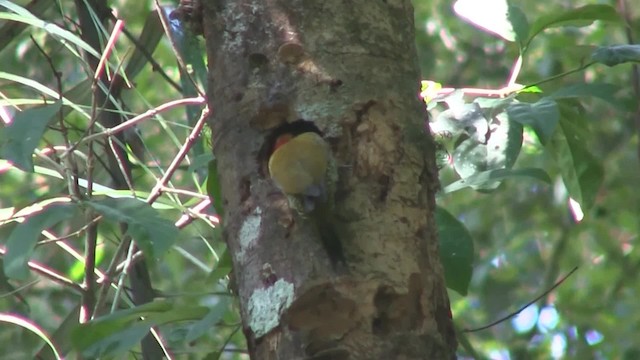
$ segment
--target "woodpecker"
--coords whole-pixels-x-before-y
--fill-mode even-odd
[[[313,211],[319,202],[326,201],[326,176],[329,160],[329,150],[327,144],[316,132],[306,132],[298,135],[287,133],[278,136],[275,142],[272,153],[269,159],[269,172],[271,177],[280,189],[287,194],[301,197],[306,214]]]
[[[302,203],[302,213],[316,224],[320,237],[332,263],[344,262],[342,247],[336,231],[331,196],[328,192],[327,183],[327,172],[331,158],[329,146],[312,123],[298,120],[275,131],[268,163],[269,174],[271,178],[280,189],[287,195],[297,197]]]

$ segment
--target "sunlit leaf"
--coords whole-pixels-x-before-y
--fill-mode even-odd
[[[545,144],[549,141],[555,130],[560,116],[556,103],[546,98],[544,98],[535,103],[512,103],[507,109],[510,119],[523,125],[530,126],[536,133],[541,143]]]
[[[485,143],[489,129],[488,121],[485,117],[483,112],[478,103],[474,102],[467,104],[461,104],[453,107],[440,113],[434,121],[429,124],[433,133],[447,133],[451,136],[457,136],[464,132],[476,142],[480,142]]]
[[[522,125],[514,121],[510,121],[507,113],[503,112],[493,116],[490,125],[491,131],[487,133],[487,138],[484,143],[472,138],[468,138],[459,143],[453,152],[453,162],[454,168],[458,174],[463,179],[467,179],[485,171],[496,169],[508,169],[512,167],[519,155],[522,144],[523,131]],[[497,188],[500,184],[500,181],[490,181],[484,184],[480,184],[476,183],[472,186],[477,189],[489,190]]]

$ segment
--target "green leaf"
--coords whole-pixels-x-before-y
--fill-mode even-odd
[[[145,202],[137,199],[129,198],[107,198],[102,200],[85,202],[85,203],[110,220],[117,222],[123,222],[128,225],[127,232],[142,250],[147,255],[151,258],[157,258],[171,247],[175,241],[178,235],[178,229],[167,219],[161,217],[158,211]]]
[[[457,181],[446,186],[442,190],[443,194],[449,193],[463,189],[467,187],[471,187],[476,188],[485,184],[498,181],[502,181],[510,178],[519,177],[530,177],[550,184],[551,180],[547,173],[544,170],[536,168],[525,168],[521,169],[498,169],[481,172],[467,178]]]
[[[494,116],[492,123],[493,127],[486,145],[487,149],[487,160],[490,169],[501,168],[511,168],[515,163],[521,150],[523,138],[523,129],[521,124],[510,120],[506,111]]]
[[[589,142],[587,125],[580,115],[573,112],[567,106],[563,106],[559,129],[554,135],[547,148],[557,163],[562,175],[563,181],[571,197],[580,203],[583,209],[589,209],[594,204],[597,193],[603,181],[604,175],[603,167],[588,150]]]
[[[472,275],[473,267],[474,249],[473,240],[466,227],[451,214],[443,208],[436,207],[435,217],[438,228],[439,238],[439,249],[440,259],[444,269],[446,283],[448,287],[464,296],[468,293],[468,288]]]
[[[97,346],[102,340],[107,343],[120,344],[123,340],[121,335],[124,330],[130,327],[142,318],[148,319],[154,314],[172,310],[172,305],[166,301],[155,301],[129,309],[118,311],[85,324],[79,324],[76,328],[71,331],[71,339],[74,347],[82,351],[93,348],[92,353],[109,350],[103,346]],[[148,332],[150,327],[156,324],[152,321],[138,323],[138,327],[146,329],[139,338],[136,337],[132,344],[124,350],[129,348],[139,341]]]
[[[120,327],[115,332],[115,328],[86,347],[82,349],[82,354],[87,357],[95,358],[107,356],[114,356],[122,354],[135,346],[146,336],[153,324],[148,321],[142,321],[137,323],[129,324],[126,326]],[[85,332],[88,333],[94,330],[86,329]]]
[[[48,33],[54,36],[54,38],[59,38],[65,41],[59,41],[73,53],[77,51],[71,46],[72,44],[81,48],[99,60],[100,56],[97,51],[79,37],[71,32],[61,28],[56,24],[39,19],[23,8],[13,2],[4,0],[0,0],[0,5],[16,13],[0,12],[0,20],[8,20],[22,23],[45,30]]]
[[[477,142],[470,138],[467,138],[456,147],[453,153],[453,162],[455,170],[461,178],[465,178],[470,177],[487,169],[487,165],[486,160],[487,156],[486,145]]]
[[[184,340],[187,342],[191,342],[202,336],[208,331],[212,330],[220,321],[225,314],[229,311],[229,299],[225,297],[220,297],[218,303],[210,309],[206,316],[201,319],[190,326],[189,330],[186,335]]]
[[[506,109],[510,119],[523,125],[529,126],[535,131],[538,138],[542,144],[546,144],[550,139],[554,132],[558,122],[560,114],[555,101],[552,101],[547,98],[543,98],[537,102],[532,104],[528,103],[513,103]]]
[[[596,48],[591,56],[592,60],[609,66],[613,66],[624,63],[631,62],[636,63],[640,62],[640,45],[632,45],[615,45]]]
[[[0,323],[10,323],[21,327],[25,329],[30,331],[42,339],[49,347],[53,353],[56,359],[63,359],[62,355],[51,340],[50,338],[41,327],[36,324],[29,321],[22,316],[19,316],[11,314],[0,313]]]
[[[214,351],[209,353],[202,359],[205,360],[219,360],[222,355],[222,351]]]
[[[431,130],[435,133],[446,133],[454,137],[464,133],[468,134],[475,142],[485,142],[489,130],[488,123],[480,106],[477,102],[466,104],[458,104],[450,103],[450,109],[441,112],[434,121],[430,123]]]
[[[491,130],[485,143],[479,142],[472,138],[465,139],[457,146],[453,152],[453,161],[455,170],[463,180],[485,171],[496,169],[508,169],[512,167],[517,159],[522,145],[523,132],[522,125],[516,122],[509,120],[507,113],[503,112],[493,116],[490,126]],[[473,187],[477,189],[489,190],[497,188],[500,184],[500,181],[490,181],[484,184],[474,184]]]
[[[615,96],[615,94],[621,91],[622,87],[614,84],[604,83],[578,83],[567,86],[561,88],[548,95],[548,98],[555,99],[586,97],[594,97],[605,101],[615,106],[620,109],[627,111],[633,111],[626,104]]]
[[[32,79],[17,75],[0,71],[0,79],[2,79],[24,85],[52,98],[57,100],[59,97],[59,92],[48,87],[39,82]],[[71,107],[74,110],[83,115],[86,119],[90,119],[92,117],[85,110],[85,109],[74,102],[64,97],[62,99],[63,105]],[[73,91],[76,87],[79,91],[88,91],[89,87],[77,86],[69,91]],[[44,103],[41,99],[39,103]],[[87,82],[88,85],[91,82]]]
[[[529,42],[538,34],[546,29],[561,26],[587,26],[598,20],[614,22],[623,22],[614,7],[607,5],[587,5],[577,8],[575,8],[564,11],[560,10],[552,11],[545,15],[538,18],[531,26]]]
[[[174,21],[169,21],[171,25],[167,30],[169,31],[169,35],[175,44],[179,55],[181,56],[185,64],[190,68],[200,84],[201,85],[207,84],[206,75],[207,77],[207,68],[203,56],[204,52],[202,48],[202,44],[199,38],[193,34],[189,27],[182,23]],[[163,10],[167,13],[172,10],[168,7],[164,7]]]
[[[520,7],[512,5],[509,5],[508,12],[508,18],[516,35],[516,39],[522,49],[526,43],[528,39],[530,26],[525,13],[524,13]]]
[[[0,51],[4,50],[7,45],[17,38],[20,33],[26,29],[29,25],[22,23],[14,23],[12,24],[5,24],[0,29]],[[31,2],[25,5],[25,8],[21,8],[16,5],[16,9],[22,12],[29,14],[38,18],[44,17],[48,11],[52,9],[52,7],[50,3],[39,1]]]
[[[51,104],[27,109],[17,113],[12,122],[8,127],[0,128],[0,156],[10,161],[17,167],[28,172],[34,172],[34,167],[32,157],[34,151],[41,139],[51,119],[61,109],[61,104],[59,101]]]
[[[199,320],[207,314],[208,308],[200,306],[187,306],[177,307],[167,301],[155,301],[129,309],[118,311],[85,324],[81,324],[72,331],[71,338],[74,347],[82,352],[86,356],[94,357],[103,356],[115,356],[136,346],[149,331],[152,326],[187,320]]]
[[[51,336],[52,343],[56,345],[61,354],[68,354],[72,349],[71,334],[73,330],[77,328],[80,311],[80,303],[78,303],[67,315],[64,319],[55,330]],[[53,353],[47,346],[42,346],[33,358],[43,360],[51,360],[56,358]]]
[[[219,259],[213,270],[212,270],[207,277],[207,281],[210,283],[216,283],[222,278],[228,275],[232,270],[232,262],[231,255],[226,247],[223,252],[219,255]]]
[[[189,172],[196,172],[201,170],[207,171],[209,162],[213,160],[214,158],[213,154],[209,151],[210,152],[203,153],[192,158],[191,162],[187,170]]]
[[[10,278],[21,280],[25,280],[29,273],[27,264],[32,254],[41,232],[64,220],[69,219],[75,216],[76,205],[71,203],[56,203],[46,206],[40,211],[25,217],[25,220],[14,229],[9,236],[6,246],[6,253],[4,256],[4,272]]]
[[[125,72],[130,79],[133,79],[144,67],[148,63],[160,40],[164,35],[164,30],[157,11],[153,10],[148,13],[141,33],[137,41],[140,46],[136,46],[135,50],[125,68]]]
[[[531,86],[526,86],[526,87],[516,92],[519,94],[528,93],[536,93],[540,94],[544,92],[542,90],[539,86],[535,85],[529,85]]]

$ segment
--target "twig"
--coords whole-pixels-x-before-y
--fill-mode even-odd
[[[85,216],[89,225],[85,237],[84,276],[82,285],[84,289],[83,295],[81,300],[80,315],[80,323],[88,322],[93,316],[93,311],[96,301],[96,284],[95,271],[96,251],[98,232],[98,224],[92,221],[93,217],[93,212],[87,208]]]
[[[219,224],[219,217],[203,213],[204,210],[211,205],[210,199],[207,198],[192,208],[188,208],[185,214],[182,215],[174,224],[177,228],[181,229],[187,226],[197,218],[204,218],[212,223]]]
[[[66,165],[64,168],[65,179],[67,182],[69,193],[75,198],[79,198],[80,190],[78,182],[78,167],[74,157],[70,156],[62,159]],[[30,36],[32,41],[38,50],[42,53],[50,67],[56,79],[57,87],[57,91],[59,96],[59,100],[62,104],[63,98],[63,91],[61,73],[56,68],[53,61],[32,36]],[[62,106],[61,106],[58,112],[60,131],[66,148],[70,148],[70,142],[68,136],[68,131],[64,121],[64,114]]]
[[[516,83],[516,82],[521,70],[523,61],[522,55],[519,55],[514,64],[512,67],[511,73],[509,79],[507,83],[507,87],[511,87],[517,84]]]
[[[470,329],[465,329],[461,332],[475,332],[487,329],[507,320],[517,315],[531,305],[535,303],[542,298],[547,295],[556,288],[562,283],[578,269],[577,265],[566,275],[557,282],[549,289],[516,311],[487,325],[478,328]]]
[[[190,98],[180,99],[168,102],[137,116],[118,125],[111,128],[107,128],[105,131],[85,137],[78,142],[76,146],[85,142],[94,140],[106,137],[110,137],[120,132],[132,127],[138,123],[149,118],[151,118],[162,112],[166,111],[178,106],[185,105],[199,105],[204,103],[205,99],[202,97],[196,97],[194,98]]]
[[[597,62],[594,61],[584,64],[577,68],[558,74],[554,75],[550,77],[528,85],[524,88],[528,88],[540,85],[544,83],[550,82],[559,78],[565,77],[565,76],[582,71],[594,64]]]
[[[192,198],[196,198],[198,199],[205,200],[209,198],[207,195],[196,192],[193,191],[163,186],[160,190],[163,192],[167,193],[171,193],[175,194],[188,196]]]
[[[105,65],[112,51],[124,25],[124,23],[122,20],[118,19],[115,23],[111,34],[99,61],[94,73],[94,86],[99,80],[102,74]]]
[[[64,286],[68,286],[79,293],[83,293],[83,288],[78,284],[67,278],[48,268],[44,265],[39,264],[38,262],[32,261],[28,261],[27,266],[33,271],[38,273],[44,277],[49,279]],[[0,247],[0,255],[4,256],[6,254],[6,250],[4,247]]]
[[[161,194],[163,189],[175,172],[199,136],[206,122],[209,112],[208,106],[202,112],[200,117],[178,153],[174,158],[161,179],[155,185],[146,201],[147,203],[151,204],[156,201]],[[196,99],[202,99],[201,97]]]
[[[125,252],[126,248],[128,248],[130,240],[131,240],[129,235],[124,235],[114,254],[111,259],[111,261],[105,272],[107,278],[110,279],[113,277],[113,274],[117,273],[118,260]],[[102,285],[98,293],[96,302],[93,313],[94,315],[98,313],[106,301],[106,297],[109,287],[106,283]],[[109,280],[109,284],[113,281]]]

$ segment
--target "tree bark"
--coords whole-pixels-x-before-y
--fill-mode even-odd
[[[438,256],[434,208],[438,182],[432,138],[425,128],[426,112],[418,96],[420,76],[414,40],[413,10],[409,0],[302,1],[298,0],[221,0],[203,2],[204,27],[209,65],[209,103],[213,114],[210,120],[225,209],[224,236],[232,255],[244,329],[252,359],[454,359],[456,345],[443,273]],[[289,206],[286,198],[276,187],[265,170],[264,145],[271,129],[283,122],[301,119],[314,122],[330,145],[336,162],[331,171],[335,182],[335,210],[347,265],[335,267],[329,260],[314,226]]]

